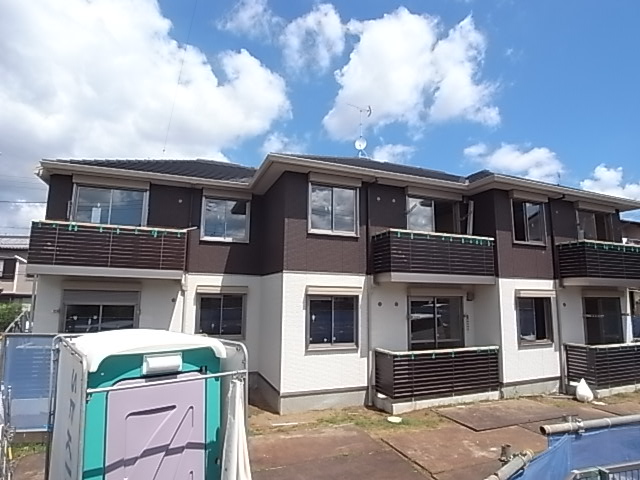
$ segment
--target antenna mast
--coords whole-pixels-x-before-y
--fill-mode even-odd
[[[369,157],[365,151],[367,143],[363,135],[363,114],[366,114],[367,118],[371,117],[372,111],[371,106],[367,106],[366,108],[351,104],[348,104],[349,106],[358,110],[359,114],[359,136],[354,143],[355,147],[358,151],[358,157]]]

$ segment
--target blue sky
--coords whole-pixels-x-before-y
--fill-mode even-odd
[[[640,64],[638,60],[640,2],[473,0],[326,2],[271,0],[214,1],[200,0],[77,0],[6,1],[0,9],[0,98],[4,107],[0,113],[0,233],[24,233],[29,218],[41,216],[46,190],[31,173],[41,157],[123,158],[219,158],[250,165],[259,165],[268,149],[322,154],[353,155],[359,116],[349,103],[372,107],[372,117],[365,120],[366,153],[375,158],[466,174],[483,168],[640,199],[637,134],[640,130]]]

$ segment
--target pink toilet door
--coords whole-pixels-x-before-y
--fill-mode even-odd
[[[153,381],[143,388],[109,392],[107,402],[106,455],[106,480],[204,480],[205,445],[204,430],[204,381],[196,381],[162,385],[153,385]],[[117,384],[139,383],[140,379]]]

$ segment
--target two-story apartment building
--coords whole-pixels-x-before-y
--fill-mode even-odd
[[[556,391],[583,374],[576,366],[593,364],[592,372],[603,366],[599,346],[633,342],[633,290],[640,287],[640,249],[623,243],[620,212],[640,208],[639,202],[483,171],[465,178],[431,170],[364,159],[270,153],[258,169],[204,160],[43,160],[38,175],[50,186],[45,220],[32,224],[28,271],[37,277],[34,332],[81,332],[134,327],[156,328],[243,339],[248,347],[254,386],[280,412],[373,401],[392,411],[436,401],[464,400]],[[591,381],[596,389],[616,386],[601,377]]]
[[[26,275],[26,259],[28,251],[29,237],[22,235],[2,235],[0,238],[0,302],[19,302],[26,306],[30,303],[32,295],[33,285],[32,279]]]

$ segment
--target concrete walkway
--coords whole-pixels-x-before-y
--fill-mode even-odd
[[[296,416],[252,415],[250,422],[252,429],[260,433],[250,437],[250,453],[254,480],[332,479],[401,480],[476,480],[485,478],[500,467],[499,455],[501,444],[511,444],[514,452],[530,449],[537,453],[546,449],[546,438],[539,433],[540,424],[560,423],[562,414],[577,415],[584,419],[640,413],[639,396],[606,399],[606,405],[584,405],[568,399],[545,398],[510,400],[441,409],[439,414],[433,411],[413,412],[403,416],[403,424],[395,425],[386,422],[386,414],[361,408],[307,413]],[[19,480],[43,480],[44,459],[42,455],[33,455],[19,460],[15,477]]]

